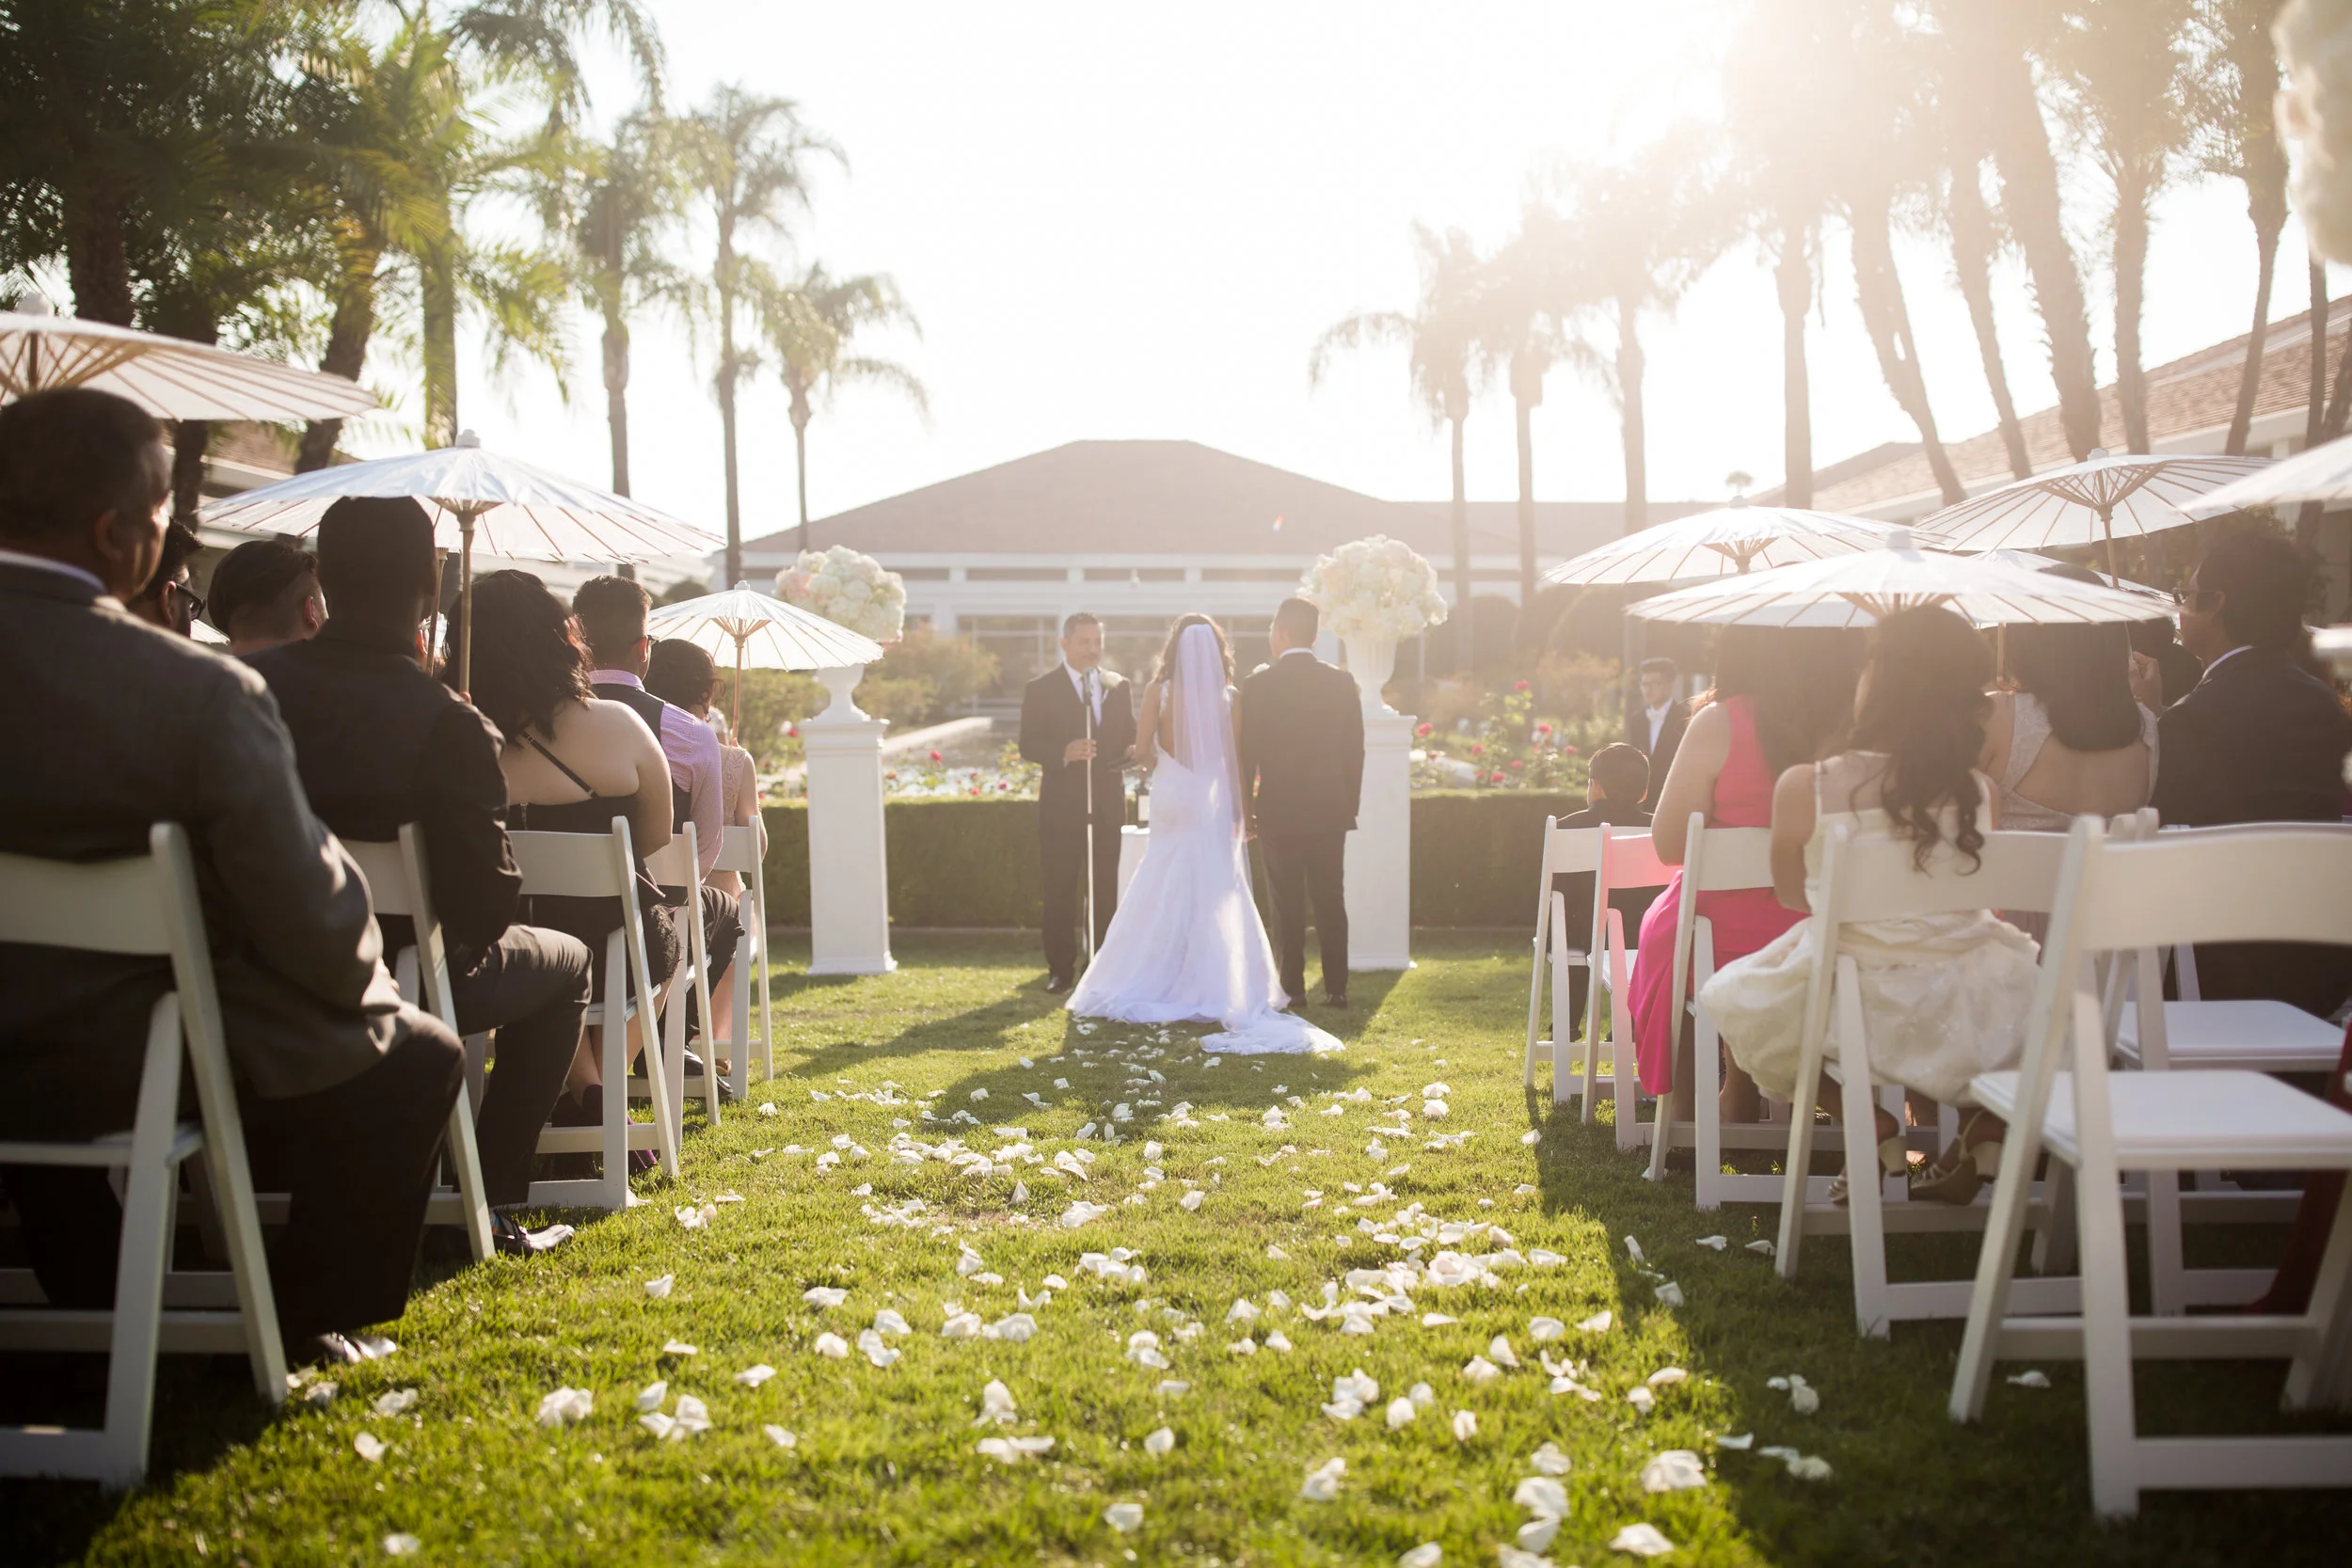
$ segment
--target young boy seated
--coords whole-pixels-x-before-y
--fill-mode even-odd
[[[1600,750],[1591,758],[1586,809],[1559,818],[1561,829],[1587,829],[1605,824],[1627,829],[1647,829],[1652,816],[1641,806],[1649,784],[1649,760],[1635,746],[1615,742]],[[1593,872],[1558,874],[1553,887],[1565,900],[1562,937],[1572,949],[1592,950]],[[1610,906],[1621,914],[1629,939],[1638,931],[1644,915],[1659,890],[1647,889],[1613,894]],[[1570,1014],[1581,1030],[1585,1013],[1589,969],[1570,970]]]

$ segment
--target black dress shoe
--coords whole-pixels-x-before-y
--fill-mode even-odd
[[[571,1240],[575,1233],[574,1227],[566,1224],[552,1225],[537,1232],[527,1230],[518,1220],[508,1214],[492,1214],[493,1248],[499,1253],[510,1256],[529,1257],[551,1250]]]
[[[1345,1009],[1350,1006],[1348,999],[1344,994],[1326,994],[1325,1005],[1332,1007]]]
[[[1067,992],[1073,989],[1073,981],[1071,976],[1060,974],[1051,974],[1044,987],[1047,993],[1059,994]]]

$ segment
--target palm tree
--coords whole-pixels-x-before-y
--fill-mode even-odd
[[[2203,0],[2197,22],[2204,44],[2199,75],[2203,87],[2196,106],[2200,162],[2204,170],[2243,182],[2257,245],[2257,280],[2248,350],[2224,451],[2232,454],[2244,453],[2261,374],[2280,238],[2287,214],[2288,158],[2278,137],[2272,105],[2280,85],[2280,68],[2270,29],[2283,0]]]
[[[2038,0],[1937,0],[1932,8],[1951,47],[1946,89],[1955,105],[1965,105],[1972,140],[1988,150],[2000,176],[2004,216],[2023,253],[2045,335],[2063,431],[2074,458],[2085,458],[2100,442],[2101,413],[2083,285],[2062,222],[2057,165],[2035,87],[2029,55],[2046,43],[2055,10]]]
[[[1520,230],[1481,267],[1471,306],[1477,352],[1489,372],[1500,372],[1513,399],[1518,462],[1517,528],[1519,558],[1519,605],[1522,615],[1533,609],[1536,588],[1533,411],[1542,404],[1545,376],[1562,362],[1591,363],[1593,352],[1568,329],[1570,318],[1594,302],[1575,288],[1591,275],[1570,248],[1579,242],[1557,217],[1537,206],[1523,211]]]
[[[602,381],[606,394],[613,491],[624,496],[631,494],[628,406],[630,356],[629,316],[652,304],[682,305],[690,293],[686,276],[660,249],[665,233],[683,214],[690,195],[673,122],[649,105],[625,119],[608,141],[575,141],[562,177],[540,192],[543,216],[571,241],[571,260],[580,297],[602,323]]]
[[[1948,152],[1940,190],[1942,200],[1937,214],[1950,237],[1955,283],[1966,303],[2003,445],[2013,478],[2029,478],[2032,470],[2001,353],[1991,285],[1991,265],[2004,240],[1994,214],[1985,200],[1981,182],[1983,159],[1979,150]]]
[[[813,263],[802,277],[773,292],[761,304],[762,328],[787,393],[795,443],[796,483],[803,549],[815,549],[807,503],[805,435],[818,401],[850,384],[875,385],[899,392],[928,416],[928,391],[912,371],[892,360],[847,352],[861,329],[899,325],[920,336],[920,325],[887,275],[862,275],[840,279],[831,277],[820,263]]]
[[[719,351],[714,385],[722,416],[726,536],[723,580],[732,584],[741,576],[741,532],[738,448],[737,394],[743,377],[756,367],[756,356],[740,343],[741,312],[775,293],[775,278],[763,262],[740,253],[738,241],[756,230],[782,238],[787,211],[807,205],[804,160],[820,152],[847,165],[839,147],[802,123],[795,103],[723,84],[685,124],[682,156],[701,199],[707,203],[716,232],[712,270],[697,288],[696,314],[716,328]]]
[[[2115,193],[2109,230],[2112,245],[2118,398],[2128,451],[2149,451],[2149,421],[2140,341],[2151,205],[2167,182],[2186,137],[2185,102],[2193,61],[2187,43],[2194,0],[2088,0],[2078,5],[2052,52],[2065,87],[2064,104],[2069,119]]]
[[[1669,311],[1721,250],[1725,234],[1697,133],[1684,128],[1670,133],[1618,165],[1579,165],[1556,174],[1550,184],[1561,205],[1562,228],[1578,235],[1577,253],[1593,274],[1570,292],[1605,302],[1615,330],[1615,351],[1607,381],[1620,411],[1625,492],[1623,531],[1630,534],[1647,526],[1645,378],[1645,363],[1639,329],[1645,312]]]
[[[1408,348],[1412,390],[1428,415],[1449,426],[1452,479],[1450,517],[1457,611],[1454,620],[1458,670],[1475,669],[1470,544],[1467,514],[1464,430],[1472,401],[1476,324],[1471,309],[1482,261],[1468,236],[1458,229],[1438,232],[1417,223],[1412,231],[1422,277],[1421,296],[1414,312],[1358,312],[1331,325],[1318,340],[1310,357],[1310,386],[1320,384],[1334,352],[1379,344],[1399,344]]]

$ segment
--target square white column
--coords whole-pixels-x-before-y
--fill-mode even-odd
[[[1349,920],[1349,971],[1393,971],[1413,968],[1410,953],[1410,748],[1415,721],[1411,716],[1366,714],[1364,721],[1366,754],[1357,828],[1345,845],[1344,900]]]
[[[897,966],[890,951],[882,743],[887,725],[882,721],[858,720],[836,722],[808,722],[800,726],[807,767],[810,897],[812,935],[811,974],[866,974],[891,972]]]

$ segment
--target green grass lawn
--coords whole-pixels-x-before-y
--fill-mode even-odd
[[[381,1561],[395,1531],[417,1539],[417,1560],[450,1562],[1382,1563],[1433,1541],[1448,1564],[1491,1563],[1531,1515],[1512,1497],[1547,1442],[1568,1457],[1566,1518],[1544,1557],[1593,1568],[1622,1527],[1646,1521],[1677,1546],[1670,1562],[2343,1563],[2352,1536],[2352,1497],[2335,1493],[2151,1497],[2135,1524],[2103,1528],[2090,1520],[2079,1376],[2057,1364],[2043,1391],[1995,1384],[1985,1421],[1957,1429],[1943,1415],[1959,1325],[1902,1325],[1888,1344],[1855,1338],[1842,1242],[1816,1242],[1793,1288],[1744,1244],[1772,1232],[1769,1208],[1694,1212],[1687,1175],[1652,1187],[1602,1127],[1555,1121],[1518,1086],[1526,964],[1518,939],[1423,933],[1416,972],[1357,978],[1343,1055],[1208,1061],[1186,1031],[1077,1026],[1041,990],[1031,940],[902,936],[896,975],[842,982],[779,977],[777,1077],[751,1093],[776,1109],[691,1130],[680,1184],[643,1180],[644,1208],[593,1220],[559,1253],[449,1273],[413,1299],[390,1359],[340,1371],[332,1401],[263,1413],[236,1364],[166,1360],[151,1486],[122,1498],[73,1484],[0,1482],[0,1557],[149,1563]],[[1332,1282],[1403,1256],[1359,1228],[1409,1237],[1438,1221],[1491,1222],[1533,1262],[1499,1266],[1500,1286],[1416,1287],[1368,1336],[1305,1316]],[[2279,1428],[2277,1366],[2164,1367],[2141,1375],[2144,1428]],[[997,1150],[997,1126],[1021,1126],[1042,1163],[977,1175],[890,1158],[893,1135]],[[635,1397],[657,1379],[707,1404],[709,1430],[660,1441],[638,1424]],[[997,1323],[1060,1275],[1028,1340],[943,1336],[948,1303]],[[36,1386],[91,1404],[88,1379],[0,1358],[9,1418]],[[1680,1448],[1706,1460],[1706,1487],[1650,1497],[1638,1478],[1653,1454]],[[1738,1433],[1828,1461],[1830,1480],[1797,1480],[1779,1460],[1714,1445]],[[543,1397],[563,1386],[592,1391],[594,1413],[556,1431],[533,1422]],[[911,1324],[885,1370],[853,1347],[883,1307]],[[1364,1415],[1332,1418],[1333,1380],[1360,1370],[1380,1386]],[[1132,1248],[1140,1286],[1080,1273],[1081,1254]],[[1552,1394],[1538,1354],[1569,1360],[1598,1401]],[[1481,1385],[1462,1373],[1501,1335],[1522,1365]],[[1050,1453],[1004,1461],[976,1451],[983,1437],[1053,1437]],[[1766,1379],[1797,1372],[1820,1393],[1819,1413],[1800,1417]],[[1685,1297],[1667,1309],[1622,1241],[1629,1235]],[[1306,1474],[1338,1457],[1346,1471],[1330,1501],[1301,1497]],[[1645,1416],[1624,1396],[1667,1367],[1685,1369]],[[976,1426],[991,1380],[1010,1390],[1016,1421]],[[1385,1406],[1423,1381],[1434,1399],[1395,1431]],[[1073,1135],[1131,1105],[1116,1147]],[[1127,1358],[1136,1331],[1156,1332],[1167,1370]],[[704,1228],[687,1229],[674,1211],[733,1194]],[[1092,1151],[1083,1183],[1052,1164],[1071,1149]],[[1108,1209],[1074,1229],[1058,1221],[1078,1198]],[[1105,1508],[1139,1503],[1140,1528],[1115,1532]],[[838,1135],[871,1154],[818,1169]],[[1445,1117],[1424,1119],[1422,1089],[1447,1084]],[[1164,1180],[1148,1191],[1146,1139],[1162,1142]],[[372,1402],[413,1387],[414,1405],[387,1418]],[[1540,1346],[1529,1327],[1540,1316],[1572,1326]],[[817,1285],[848,1292],[830,1311],[803,1302]],[[812,1349],[828,1331],[853,1344],[844,1360]],[[389,1446],[375,1464],[354,1451],[362,1433]],[[734,1375],[762,1362],[777,1371],[755,1389]],[[1897,1272],[1933,1258],[1897,1242]],[[1237,1296],[1264,1315],[1228,1323]],[[1404,1110],[1410,1135],[1375,1134]]]

